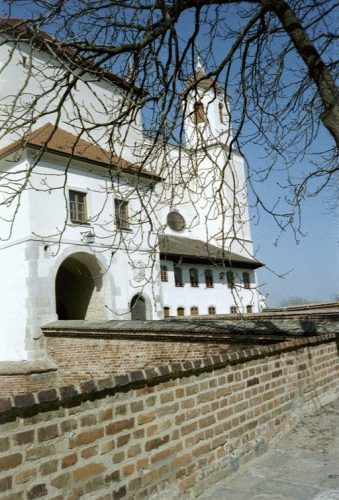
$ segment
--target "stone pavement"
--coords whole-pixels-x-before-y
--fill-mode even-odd
[[[339,400],[322,408],[315,413],[306,417],[286,436],[264,455],[251,461],[234,474],[219,482],[200,496],[198,500],[339,500]]]

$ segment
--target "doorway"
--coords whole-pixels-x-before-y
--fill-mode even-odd
[[[146,304],[145,300],[140,294],[134,296],[131,302],[131,319],[134,320],[142,320],[140,321],[146,320]]]
[[[102,285],[101,270],[96,259],[92,256],[79,252],[70,256],[63,261],[58,270],[55,281],[56,310],[59,320],[79,320],[90,319],[94,320],[101,319],[106,319],[106,313],[103,299],[101,291]]]

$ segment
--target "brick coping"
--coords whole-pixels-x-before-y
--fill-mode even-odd
[[[53,388],[7,397],[0,399],[0,414],[16,413],[28,408],[45,403],[60,403],[70,399],[87,400],[94,392],[103,392],[121,388],[133,384],[139,384],[148,383],[163,378],[183,376],[192,371],[199,372],[210,371],[221,368],[223,365],[234,364],[256,358],[305,347],[316,344],[328,343],[336,339],[336,333],[329,333],[318,336],[292,340],[276,344],[235,351],[228,353],[181,363],[172,363],[151,368],[142,369],[125,374],[118,375],[96,380],[92,379],[79,384],[75,384]]]
[[[0,376],[7,375],[7,376],[22,375],[27,375],[37,373],[43,373],[53,371],[57,371],[58,367],[56,363],[49,359],[38,359],[34,360],[30,360],[8,361],[0,361]]]
[[[234,334],[248,334],[255,338],[259,335],[266,334],[274,334],[304,336],[313,336],[317,333],[313,331],[313,321],[315,327],[321,327],[320,334],[327,333],[333,331],[333,323],[339,323],[339,313],[333,315],[309,316],[291,318],[261,315],[248,315],[248,317],[230,317],[226,318],[222,316],[211,319],[210,317],[184,317],[183,319],[171,318],[156,321],[150,320],[146,321],[116,320],[94,322],[83,320],[60,320],[42,326],[41,330],[46,337],[61,336],[71,337],[80,336],[86,336],[127,338],[130,334],[135,340],[136,336],[153,338],[160,335],[159,340],[163,337],[176,338],[181,334],[200,337],[209,334],[213,336],[220,334],[225,337]],[[319,323],[318,319],[323,319],[325,323]]]

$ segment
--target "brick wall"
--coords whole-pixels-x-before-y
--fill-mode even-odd
[[[61,383],[65,384],[74,383],[79,383],[90,378],[104,377],[113,373],[119,374],[160,365],[164,363],[191,361],[195,359],[226,353],[230,351],[230,347],[226,345],[210,344],[206,342],[195,343],[189,342],[175,342],[132,340],[89,338],[84,338],[49,338],[47,352],[49,357],[59,366],[58,373]]]
[[[246,348],[278,343],[293,338],[333,332],[338,331],[339,315],[323,318],[320,314],[320,318],[306,317],[286,320],[268,319],[263,316],[255,316],[251,319],[246,318],[210,320],[174,321],[116,321],[93,323],[82,321],[58,321],[42,328],[45,340],[45,349],[48,356],[58,367],[59,384],[79,383],[90,378],[99,378],[118,373],[125,373],[132,370],[148,368],[167,363],[190,361],[200,358],[208,357]]]
[[[338,353],[334,333],[321,336],[200,359],[161,366],[83,383],[78,386],[64,386],[0,399],[0,490],[2,500],[31,500],[38,498],[53,500],[75,500],[160,499],[184,499],[201,494],[204,488],[237,468],[239,464],[264,451],[270,441],[285,431],[310,409],[335,398],[338,390]]]

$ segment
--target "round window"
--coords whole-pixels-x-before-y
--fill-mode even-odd
[[[171,211],[167,216],[167,225],[174,231],[181,231],[185,229],[185,221],[182,215],[177,212]]]

